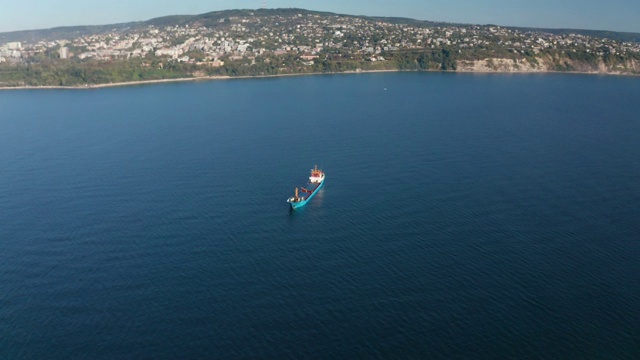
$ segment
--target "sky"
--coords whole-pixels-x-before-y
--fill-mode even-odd
[[[288,8],[292,7],[354,15],[387,16],[409,17],[413,19],[473,24],[493,24],[505,26],[606,30],[630,32],[640,32],[640,0],[436,0],[395,0],[391,1],[371,0],[266,0],[267,8]],[[233,1],[211,0],[102,0],[98,1],[66,0],[0,0],[0,32],[48,28],[62,26],[87,25],[98,25],[147,20],[165,15],[192,15],[227,9],[256,9],[261,7],[264,0],[245,0]]]

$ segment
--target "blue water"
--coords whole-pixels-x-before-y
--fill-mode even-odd
[[[0,93],[0,359],[420,358],[568,358],[640,359],[640,78],[563,75],[476,75],[396,73],[239,80],[83,90],[4,91]],[[285,201],[317,163],[328,175],[322,191],[300,211],[291,212]]]

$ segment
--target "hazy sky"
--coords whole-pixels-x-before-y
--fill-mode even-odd
[[[572,28],[640,32],[640,0],[440,0],[396,0],[392,1],[370,0],[306,0],[302,1],[280,0],[267,0],[267,8],[294,7],[356,15],[396,16],[427,20],[463,23],[559,28]],[[180,14],[197,14],[218,10],[243,8],[254,9],[261,7],[263,0],[235,1],[209,0],[103,0],[99,1],[65,0],[0,0],[0,32],[78,25],[93,25],[146,20],[160,16]]]

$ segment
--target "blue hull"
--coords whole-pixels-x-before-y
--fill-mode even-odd
[[[296,202],[292,202],[288,203],[290,204],[292,209],[296,209],[301,207],[305,205],[317,194],[324,184],[324,179],[315,189],[309,196],[302,201]]]

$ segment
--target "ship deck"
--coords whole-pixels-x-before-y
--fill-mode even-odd
[[[310,183],[309,180],[306,184],[300,187],[300,191],[299,196],[302,197],[306,198],[318,188],[320,184],[318,183]],[[306,192],[302,189],[306,189],[310,192]]]

